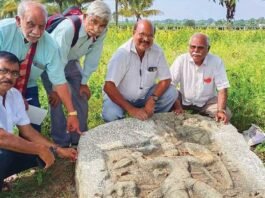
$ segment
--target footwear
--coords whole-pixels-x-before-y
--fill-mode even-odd
[[[262,132],[261,128],[254,124],[252,124],[250,128],[247,130],[243,132],[244,137],[246,140],[249,146],[253,146],[261,143],[264,141],[265,141],[265,135],[263,131]]]

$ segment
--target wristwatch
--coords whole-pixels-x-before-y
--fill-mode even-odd
[[[226,111],[222,109],[218,109],[220,110],[217,110],[217,112],[221,112],[225,114],[226,114]]]
[[[49,148],[50,152],[54,155],[55,158],[57,155],[57,151],[58,147],[56,146],[50,146]]]
[[[159,98],[159,97],[154,94],[151,95],[151,96],[154,101],[157,102]]]
[[[71,111],[73,112],[69,112],[68,115],[69,116],[77,116],[77,111]]]

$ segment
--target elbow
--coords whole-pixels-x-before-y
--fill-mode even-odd
[[[104,92],[109,95],[110,92],[114,85],[115,87],[115,84],[114,83],[110,81],[106,81],[103,88]]]

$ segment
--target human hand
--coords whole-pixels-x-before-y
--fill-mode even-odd
[[[225,124],[229,123],[228,122],[228,117],[226,113],[227,112],[221,111],[217,111],[216,115],[215,116],[215,120],[218,122],[223,122]]]
[[[132,108],[128,111],[129,115],[143,121],[144,120],[148,119],[148,115],[144,109],[145,108],[136,108],[134,107]]]
[[[51,91],[48,97],[49,104],[53,107],[56,107],[61,101],[60,97],[59,96],[56,91]]]
[[[53,154],[49,149],[49,148],[45,146],[41,146],[39,152],[38,156],[39,156],[41,160],[45,163],[45,167],[44,168],[46,169],[50,167],[55,161],[55,158]]]
[[[57,149],[57,153],[59,157],[69,159],[72,161],[76,161],[77,159],[78,152],[73,148],[64,148],[58,147]]]
[[[88,101],[90,99],[91,95],[90,89],[89,89],[88,85],[85,85],[81,84],[80,87],[79,91],[79,95],[82,97],[85,97]]]
[[[151,117],[154,113],[155,106],[155,102],[150,96],[146,103],[144,109],[148,116],[149,117]]]
[[[67,119],[67,131],[70,132],[75,132],[81,135],[81,132],[79,127],[79,123],[78,119],[76,115],[70,115],[72,116],[68,116]]]

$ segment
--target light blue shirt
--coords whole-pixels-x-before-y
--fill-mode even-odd
[[[66,83],[65,75],[64,72],[64,68],[61,61],[60,52],[57,45],[47,32],[44,33],[38,42],[36,52],[33,61],[34,65],[32,65],[29,81],[27,87],[37,86],[36,80],[38,79],[43,70],[46,70],[50,80],[54,85],[62,84]],[[23,34],[20,28],[16,25],[16,21],[12,18],[13,19],[4,19],[0,21],[0,50],[8,51],[16,55],[20,61],[25,59],[27,53],[31,43],[25,43]]]
[[[61,52],[62,60],[65,66],[70,60],[78,60],[85,55],[84,65],[80,72],[82,76],[81,84],[87,84],[87,82],[92,73],[97,69],[102,51],[103,47],[103,41],[106,35],[106,30],[97,38],[95,42],[93,42],[93,39],[88,37],[83,25],[83,19],[82,24],[79,31],[79,36],[76,44],[71,48],[72,41],[74,36],[74,25],[70,19],[65,19],[52,31],[51,35],[57,42],[60,48]]]
[[[25,109],[24,101],[23,101],[21,93],[16,89],[15,88],[11,88],[11,89],[7,91],[5,98],[5,107],[3,104],[3,96],[0,96],[0,128],[1,128],[10,133],[13,133],[13,127],[16,125],[22,126],[25,125],[30,124],[30,122],[29,118]]]

